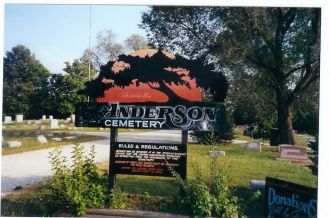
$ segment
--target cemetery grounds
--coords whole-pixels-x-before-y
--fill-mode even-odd
[[[308,166],[289,162],[275,160],[278,156],[278,151],[277,147],[263,146],[261,152],[247,150],[243,144],[235,144],[231,142],[217,145],[188,144],[188,153],[187,173],[188,180],[194,179],[197,172],[201,172],[203,177],[208,177],[210,172],[210,157],[209,152],[212,150],[220,150],[225,151],[225,156],[218,156],[217,160],[221,166],[224,166],[228,173],[229,179],[229,185],[232,189],[234,195],[238,197],[238,205],[242,213],[249,217],[264,217],[264,193],[261,191],[250,189],[250,180],[264,180],[266,176],[272,177],[312,187],[317,187],[317,177]],[[117,175],[117,185],[121,191],[121,195],[125,196],[123,201],[118,205],[118,209],[133,209],[179,213],[178,209],[174,205],[175,200],[180,191],[174,178],[124,175]],[[17,191],[2,198],[1,207],[1,214],[4,216],[51,216],[57,214],[48,214],[50,206],[43,192],[50,184],[49,180]],[[25,144],[31,144],[28,150],[40,149],[47,147],[54,147],[72,143],[72,141],[52,142],[40,145],[36,142],[33,134],[44,134],[47,138],[52,137],[47,135],[51,130],[45,129],[40,132],[37,127],[32,125],[28,126],[24,124],[16,125],[12,125],[6,125],[3,131],[4,143],[8,140],[21,140]],[[296,135],[297,146],[307,146],[307,142],[310,136],[306,135]],[[100,136],[81,135],[74,142],[90,141],[104,138]],[[251,141],[251,139],[242,135],[241,129],[235,129],[234,134],[234,139],[245,141]],[[11,150],[7,148],[2,148],[3,155],[24,151],[23,146],[17,150]],[[61,134],[68,135],[77,130],[70,127],[66,127]],[[80,128],[79,131],[109,131],[104,129],[86,128]],[[108,168],[108,162],[97,163],[100,171]],[[313,158],[315,154],[312,150],[308,150],[308,157]],[[15,132],[20,132],[20,134],[12,134]],[[260,142],[267,143],[267,141],[259,141]],[[55,208],[61,210],[62,208]]]

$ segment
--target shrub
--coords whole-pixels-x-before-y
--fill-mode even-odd
[[[127,208],[129,204],[129,199],[128,201],[127,195],[124,191],[123,193],[122,191],[119,187],[115,186],[111,191],[110,198],[110,208],[117,209],[125,209]]]
[[[88,155],[84,150],[82,145],[75,144],[73,148],[71,159],[72,163],[71,167],[68,167],[68,160],[62,155],[60,150],[56,148],[55,150],[50,153],[50,161],[52,168],[53,174],[51,186],[51,191],[54,203],[73,212],[76,216],[84,215],[88,207],[103,207],[106,196],[106,185],[103,183],[107,180],[97,172],[97,168],[94,163],[95,153],[95,148],[93,145]]]

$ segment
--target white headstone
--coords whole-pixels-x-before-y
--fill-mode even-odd
[[[49,115],[49,120],[52,120],[53,118],[53,116],[51,115]]]
[[[4,124],[12,123],[12,117],[10,116],[5,116],[4,119]]]
[[[22,145],[20,141],[8,141],[7,143],[6,141],[6,146],[11,147],[20,147]]]
[[[77,136],[66,136],[68,137],[63,137],[63,139],[68,140],[72,140],[77,138]]]
[[[57,119],[51,119],[50,122],[50,129],[60,128],[59,127],[59,125],[57,124],[59,124]]]
[[[265,187],[265,181],[263,180],[250,180],[250,185],[251,189],[255,190],[256,189],[264,189]]]
[[[73,123],[75,123],[75,114],[71,114],[70,118],[70,122]]]
[[[23,115],[22,114],[18,114],[16,115],[15,116],[15,121],[18,122],[23,122]]]
[[[62,141],[62,138],[60,138],[54,137],[56,138],[51,138],[52,141],[56,141],[57,142]]]
[[[42,120],[46,120],[46,115],[42,115]]]
[[[209,150],[209,155],[214,156],[225,156],[225,151],[217,150],[211,150],[210,152]]]
[[[38,136],[37,137],[37,142],[41,144],[48,143],[48,142],[44,135],[40,135]]]
[[[246,143],[246,148],[253,151],[261,151],[261,144],[259,143],[253,142],[250,142]]]

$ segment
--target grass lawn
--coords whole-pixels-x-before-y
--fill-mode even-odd
[[[254,192],[249,189],[249,184],[251,179],[257,179],[264,180],[266,176],[274,177],[312,187],[316,187],[317,183],[317,178],[308,167],[292,163],[275,160],[278,154],[277,148],[267,147],[263,147],[262,152],[257,152],[249,151],[239,145],[230,144],[218,146],[211,146],[196,144],[188,144],[188,162],[187,171],[189,180],[194,178],[197,167],[200,167],[205,177],[209,174],[210,161],[209,150],[222,150],[226,152],[226,156],[217,158],[219,162],[225,165],[229,173],[230,179],[230,185],[233,189],[235,194],[239,197],[239,204],[244,212],[249,217],[263,217],[263,194],[255,201],[251,201]],[[173,201],[180,191],[174,178],[141,176],[117,175],[117,185],[126,193],[130,201],[130,205],[128,209],[137,209],[176,212],[173,205]],[[13,211],[18,210],[20,203],[25,209],[30,207],[23,206],[34,201],[41,203],[34,211],[41,211],[45,203],[31,193],[35,193],[35,190],[25,193],[21,191],[21,194],[18,193],[9,195],[2,201],[2,210],[4,215],[19,214]],[[27,215],[43,215],[42,213],[36,214],[19,210],[20,214]],[[107,169],[108,163],[105,162],[98,165],[100,169]]]

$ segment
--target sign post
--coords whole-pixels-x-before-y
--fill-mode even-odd
[[[110,131],[110,153],[108,173],[109,176],[108,181],[108,189],[111,190],[115,185],[116,179],[116,175],[112,173],[112,169],[111,171],[112,166],[114,166],[115,156],[114,158],[115,151],[114,147],[116,142],[117,142],[118,134],[118,128],[111,128]]]

